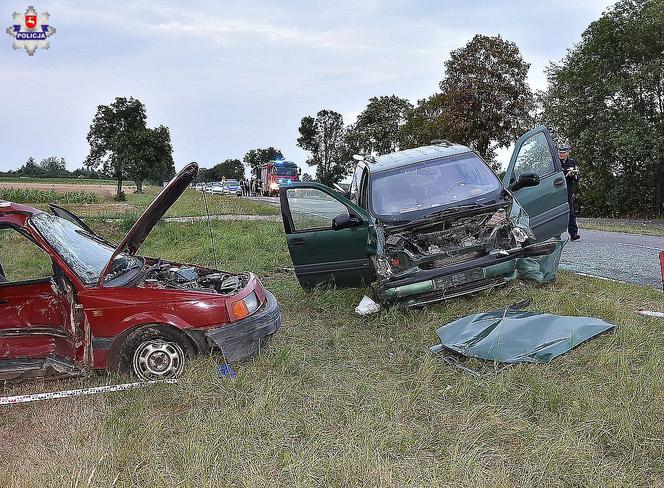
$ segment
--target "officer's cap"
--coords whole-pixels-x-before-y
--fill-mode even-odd
[[[561,152],[568,152],[572,149],[571,148],[570,144],[564,143],[566,144],[562,144],[558,147],[558,151]]]

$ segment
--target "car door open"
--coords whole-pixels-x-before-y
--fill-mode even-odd
[[[338,192],[324,185],[317,183],[296,183],[280,190],[281,210],[288,247],[298,279],[303,288],[310,288],[317,285],[330,283],[342,287],[360,286],[373,280],[373,268],[368,253],[368,236],[369,218],[367,212],[348,200]]]
[[[560,235],[567,229],[569,210],[567,199],[566,184],[564,175],[556,149],[546,128],[541,126],[526,133],[518,139],[503,181],[505,187],[511,190],[530,218],[530,225],[538,243]]]

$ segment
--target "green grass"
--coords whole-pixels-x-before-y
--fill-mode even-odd
[[[163,385],[143,390],[4,407],[0,418],[0,486],[139,486],[661,486],[664,481],[664,338],[659,319],[639,317],[635,309],[662,309],[662,295],[658,290],[560,273],[557,284],[539,288],[519,281],[506,288],[414,311],[385,311],[367,319],[352,312],[366,290],[320,290],[306,294],[283,268],[290,265],[281,225],[267,222],[214,222],[214,231],[222,269],[257,271],[281,303],[284,324],[261,357],[236,365],[237,379],[219,379],[214,372],[221,360],[215,356],[195,359],[178,385]],[[447,366],[427,351],[437,340],[436,327],[469,313],[497,308],[532,296],[532,309],[562,314],[595,316],[619,325],[617,330],[594,339],[547,365],[521,365],[476,379]],[[211,264],[212,257],[205,224],[159,224],[140,252],[175,260]],[[77,380],[5,386],[4,395],[122,382],[127,378],[96,376]],[[121,233],[120,224],[94,223],[100,231],[115,238]]]
[[[137,218],[156,196],[161,189],[149,186],[144,194],[127,193],[127,202],[109,202],[99,205],[73,205],[66,207],[83,218],[102,219],[127,218],[127,214]],[[279,215],[279,209],[259,202],[234,196],[208,195],[207,198],[210,215]],[[188,188],[166,214],[166,217],[179,217],[202,216],[206,214],[204,197],[202,193]]]
[[[656,236],[664,236],[664,226],[658,225],[649,225],[645,224],[641,225],[635,224],[629,225],[621,224],[601,223],[594,222],[590,223],[585,223],[581,226],[585,229],[616,232],[624,233],[637,234]]]
[[[58,184],[67,184],[74,185],[72,184],[93,185],[116,185],[118,181],[110,179],[89,179],[67,178],[37,178],[29,177],[25,178],[17,177],[0,177],[0,183],[5,182],[37,183]],[[128,184],[133,184],[133,182],[128,182]]]

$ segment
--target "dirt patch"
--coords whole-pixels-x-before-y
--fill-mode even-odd
[[[70,184],[23,182],[0,182],[0,188],[23,188],[39,190],[51,190],[60,193],[73,192],[77,192],[81,191],[93,193],[101,197],[111,197],[115,195],[116,189],[115,185],[93,184]],[[135,186],[131,186],[123,185],[123,190],[127,193],[135,191]]]

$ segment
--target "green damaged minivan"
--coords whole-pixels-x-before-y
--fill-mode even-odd
[[[418,306],[500,286],[520,276],[545,284],[555,279],[568,218],[566,183],[556,149],[548,132],[543,126],[525,134],[518,140],[502,183],[481,157],[466,146],[441,141],[431,145],[358,160],[348,192],[312,182],[294,184],[280,190],[281,211],[289,250],[299,282],[305,289],[330,284],[339,287],[372,286],[378,299],[385,305]]]

